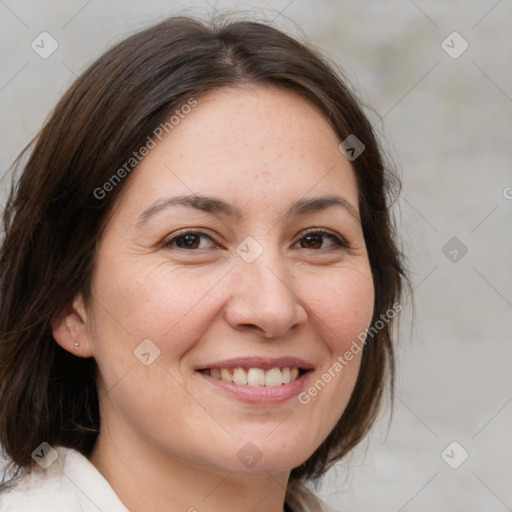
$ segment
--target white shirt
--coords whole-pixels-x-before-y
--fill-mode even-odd
[[[89,460],[76,450],[58,446],[53,448],[58,452],[58,459],[45,470],[35,463],[32,470],[15,480],[14,485],[0,492],[0,512],[129,512],[119,499],[107,481]]]
[[[91,462],[76,450],[58,446],[54,448],[59,456],[46,470],[36,464],[31,472],[24,474],[0,490],[0,512],[129,512],[117,496],[107,481]],[[287,500],[294,512],[338,512],[319,499],[310,491],[302,486],[297,486],[293,492],[293,496]]]

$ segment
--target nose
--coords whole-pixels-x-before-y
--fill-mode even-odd
[[[242,260],[236,262],[236,268],[232,274],[230,284],[232,292],[225,309],[225,318],[232,328],[239,331],[245,331],[252,330],[267,338],[275,337],[282,338],[306,322],[307,314],[295,289],[289,268],[279,255],[272,251],[265,249],[259,257],[251,263]]]

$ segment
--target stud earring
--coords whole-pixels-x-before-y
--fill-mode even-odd
[[[77,342],[76,343],[75,341],[74,346],[76,350],[79,346],[79,343]]]

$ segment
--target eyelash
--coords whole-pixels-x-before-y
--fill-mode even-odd
[[[331,238],[338,247],[333,250],[347,250],[350,248],[348,243],[344,239],[328,230],[321,228],[315,228],[317,229],[312,229],[303,233],[301,238],[297,242],[310,235],[320,235],[326,237]],[[180,232],[179,232],[170,238],[164,240],[161,244],[161,248],[172,249],[178,249],[190,252],[199,251],[202,249],[189,249],[178,247],[171,247],[171,244],[177,240],[187,235],[191,234],[204,236],[213,240],[211,236],[201,231],[191,228]],[[330,250],[328,249],[308,249],[306,250],[321,251]]]

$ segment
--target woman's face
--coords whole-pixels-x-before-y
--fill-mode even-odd
[[[331,431],[346,407],[358,375],[361,355],[352,344],[372,321],[374,290],[362,229],[358,217],[358,191],[352,166],[338,148],[340,142],[321,112],[293,92],[270,87],[222,88],[197,99],[198,103],[144,159],[133,172],[99,242],[92,284],[92,303],[85,316],[86,340],[80,355],[96,358],[103,430],[140,453],[157,453],[207,470],[253,472],[291,469],[306,460]],[[312,199],[337,196],[341,203],[328,206]],[[339,369],[340,359],[350,349],[354,357]],[[216,377],[231,375],[237,366],[247,369],[234,371],[235,384]],[[282,381],[295,378],[296,369],[310,369],[288,385]],[[178,205],[174,198],[189,196]],[[307,392],[317,382],[317,392]]]

